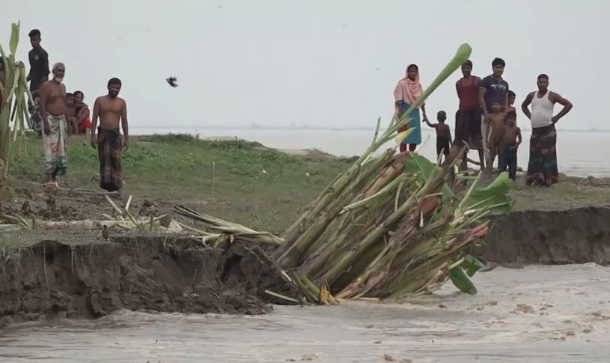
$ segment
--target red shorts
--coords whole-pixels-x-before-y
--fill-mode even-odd
[[[86,129],[91,127],[91,123],[89,119],[90,118],[87,118],[78,125],[78,134],[84,134],[86,133]]]

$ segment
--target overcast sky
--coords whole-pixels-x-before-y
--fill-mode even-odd
[[[505,78],[516,93],[518,105],[528,92],[535,89],[536,75],[544,72],[550,76],[550,88],[572,101],[576,107],[562,122],[564,128],[608,128],[606,110],[608,48],[604,40],[610,32],[610,1],[529,0],[429,0],[423,1],[401,0],[357,1],[337,0],[176,0],[172,1],[114,0],[97,1],[69,0],[11,1],[8,11],[0,11],[0,41],[7,50],[11,22],[21,20],[21,41],[17,56],[27,63],[29,29],[38,28],[42,33],[42,45],[50,55],[51,62],[63,61],[66,65],[66,85],[69,91],[82,90],[88,103],[105,93],[108,78],[119,77],[123,82],[122,96],[127,100],[132,127],[190,127],[203,128],[207,125],[288,125],[292,123],[339,127],[374,125],[378,116],[388,119],[393,113],[393,89],[409,63],[419,64],[424,89],[453,55],[460,44],[466,42],[473,47],[474,75],[485,76],[491,72],[491,59],[498,56],[506,60]],[[427,101],[430,117],[440,109],[448,111],[451,126],[457,103],[454,83],[460,76],[458,71]],[[180,87],[175,89],[168,87],[165,77],[178,76]]]

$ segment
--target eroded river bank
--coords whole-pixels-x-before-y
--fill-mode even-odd
[[[0,332],[0,361],[10,363],[44,359],[48,362],[186,362],[279,362],[288,361],[351,362],[607,362],[610,324],[610,268],[604,267],[610,260],[610,208],[597,207],[562,211],[513,213],[497,223],[478,254],[495,263],[525,268],[499,268],[474,275],[479,292],[477,296],[458,294],[450,283],[437,293],[392,304],[350,303],[329,307],[267,307],[272,302],[264,289],[290,294],[277,272],[269,268],[261,251],[243,245],[226,251],[197,247],[195,241],[123,240],[112,243],[85,243],[77,236],[61,241],[51,240],[30,244],[18,258],[4,259],[0,279],[0,323],[14,323]],[[543,266],[567,263],[582,263],[577,265]]]

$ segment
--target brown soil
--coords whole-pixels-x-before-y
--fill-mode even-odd
[[[98,219],[101,213],[112,214],[112,208],[103,195],[91,195],[67,190],[55,190],[43,187],[35,188],[17,188],[13,191],[14,197],[2,203],[1,210],[5,215],[14,215],[19,214],[25,217],[34,216],[38,219],[50,221],[59,220],[67,221],[91,218]],[[171,212],[176,202],[159,198],[141,200],[134,198],[130,207],[131,213],[138,217],[156,216]],[[124,196],[119,198],[115,197],[111,198],[120,205],[124,205],[128,198]],[[91,215],[92,210],[97,212]]]
[[[557,211],[525,211],[515,212],[494,221],[494,225],[483,246],[475,249],[475,254],[486,260],[504,265],[549,264],[587,263],[592,262],[602,265],[610,265],[610,207],[583,207]]]
[[[223,250],[202,246],[201,242],[191,238],[169,239],[165,237],[121,237],[111,242],[83,244],[76,244],[47,240],[0,257],[0,327],[12,322],[42,318],[99,318],[120,309],[156,312],[253,314],[264,313],[271,309],[269,303],[280,303],[265,293],[266,289],[289,296],[295,296],[294,289],[283,281],[279,272],[258,247],[236,241]]]

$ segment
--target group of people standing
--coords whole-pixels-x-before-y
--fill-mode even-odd
[[[463,147],[478,151],[480,168],[488,175],[492,173],[492,167],[495,157],[498,156],[498,172],[509,171],[510,178],[516,180],[517,158],[517,151],[521,142],[521,132],[517,124],[517,115],[514,105],[516,94],[510,90],[508,82],[502,78],[506,64],[502,58],[495,58],[492,62],[492,74],[482,78],[472,75],[473,64],[469,59],[461,67],[463,76],[456,84],[456,90],[459,101],[459,105],[455,115],[455,139],[451,140],[450,128],[445,124],[446,114],[441,110],[437,116],[439,123],[434,125],[429,122],[424,104],[410,112],[408,125],[400,128],[399,132],[414,129],[400,145],[400,152],[413,151],[422,142],[420,108],[424,122],[437,130],[437,154],[443,153],[450,159],[456,157]],[[557,136],[555,124],[572,109],[572,103],[557,93],[549,90],[549,76],[541,73],[537,79],[538,90],[528,94],[522,104],[522,111],[531,122],[532,133],[529,145],[529,159],[526,180],[527,185],[540,185],[549,186],[558,181],[558,172],[556,146]],[[398,82],[394,92],[396,114],[399,119],[424,92],[419,79],[419,67],[412,63],[407,68],[406,76]],[[558,114],[554,115],[554,104],[560,104],[564,107]],[[465,152],[461,165],[462,169],[467,169],[467,156]]]
[[[41,39],[41,33],[37,28],[28,33],[32,47],[28,55],[30,67],[27,78],[30,83],[30,90],[35,103],[29,107],[31,116],[29,126],[35,131],[41,133],[43,124],[41,121],[39,103],[39,91],[42,85],[47,82],[50,74],[49,65],[49,57],[47,51],[40,45]],[[84,102],[84,93],[80,90],[73,93],[66,93],[66,118],[68,135],[79,134],[89,134],[91,124],[89,107]],[[63,67],[58,62],[57,67]]]
[[[90,134],[90,143],[93,148],[97,148],[100,167],[100,187],[108,191],[121,191],[123,177],[121,164],[122,152],[129,148],[129,136],[126,101],[118,96],[122,85],[119,78],[111,78],[107,83],[108,94],[95,99],[91,118],[89,108],[84,102],[84,92],[67,93],[63,82],[66,70],[64,63],[58,61],[49,71],[49,55],[41,45],[41,32],[35,28],[28,34],[32,48],[29,53],[30,69],[27,78],[34,101],[30,108],[31,118],[29,127],[38,132],[42,139],[47,183],[58,186],[56,177],[66,175],[68,162],[67,137],[76,134]],[[124,138],[121,134],[119,127],[122,127]]]

